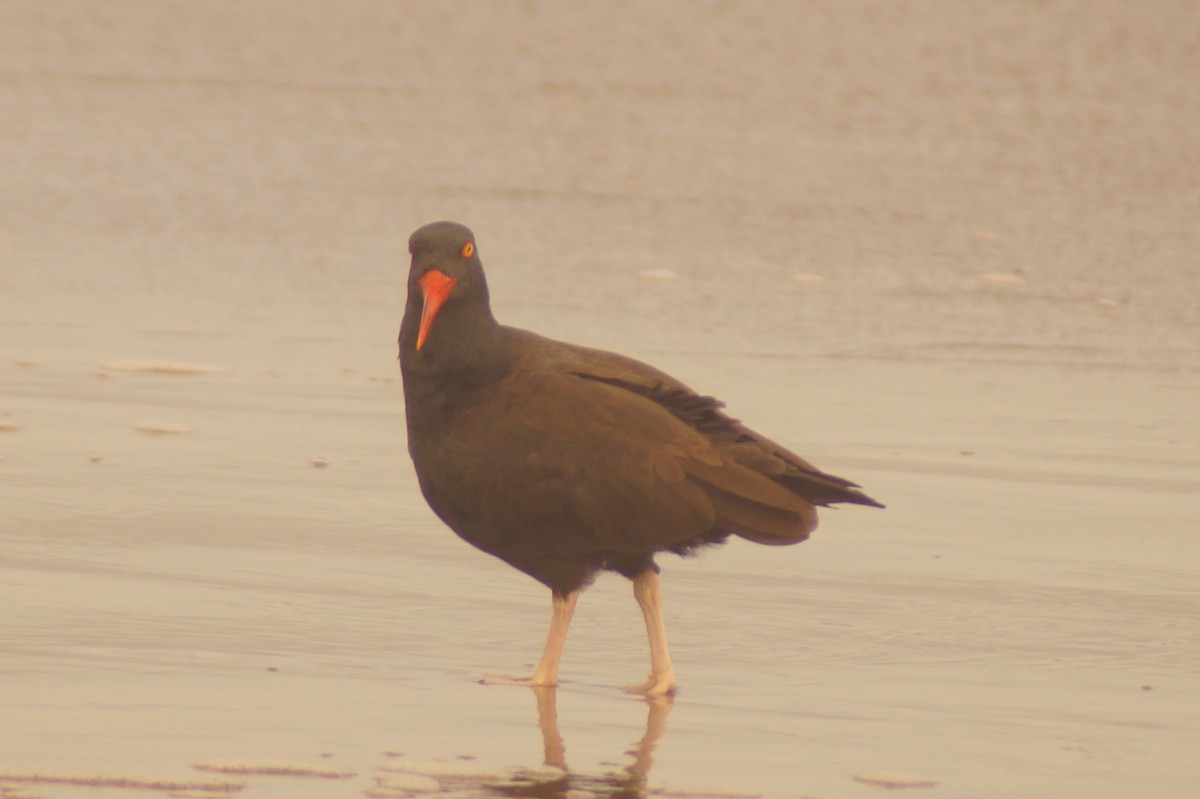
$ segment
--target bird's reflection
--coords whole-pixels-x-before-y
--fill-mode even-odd
[[[648,775],[653,763],[654,752],[666,729],[666,722],[674,701],[671,696],[657,697],[646,700],[648,711],[645,733],[639,742],[624,754],[633,758],[631,763],[624,768],[605,774],[586,774],[571,771],[567,764],[565,744],[558,727],[556,687],[532,687],[532,691],[536,699],[539,724],[543,738],[544,764],[562,770],[561,778],[544,781],[532,779],[525,785],[516,780],[511,783],[489,786],[495,795],[533,799],[559,799],[569,792],[583,792],[602,797],[630,798],[645,796]]]

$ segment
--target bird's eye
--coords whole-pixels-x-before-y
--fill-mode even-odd
[[[475,245],[473,241],[468,241],[462,246],[461,255],[464,259],[469,258],[475,253]]]

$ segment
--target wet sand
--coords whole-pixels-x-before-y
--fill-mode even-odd
[[[519,7],[384,3],[161,6],[10,2],[0,50],[0,796],[240,795],[255,796],[635,794],[866,798],[886,792],[951,797],[1194,795],[1200,730],[1200,324],[1200,192],[1200,17],[1189,3],[822,5]],[[456,540],[423,505],[407,460],[394,338],[403,299],[407,233],[438,217],[474,227],[502,321],[638,356],[727,401],[734,415],[866,488],[889,508],[831,510],[810,542],[780,551],[737,542],[693,560],[662,558],[669,633],[682,686],[675,701],[651,706],[619,690],[644,676],[646,645],[627,581],[603,576],[580,602],[557,692],[479,686],[478,677],[532,668],[550,610],[541,587]]]

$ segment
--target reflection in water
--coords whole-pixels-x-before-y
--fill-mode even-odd
[[[411,799],[417,796],[445,799],[642,799],[652,796],[668,796],[679,799],[757,799],[756,795],[706,791],[647,789],[648,777],[674,701],[670,696],[646,698],[648,712],[644,736],[623,755],[633,759],[626,766],[596,775],[572,771],[567,764],[566,746],[558,728],[556,688],[534,687],[533,691],[543,743],[543,766],[532,768],[494,769],[463,761],[471,758],[419,763],[401,760],[381,766],[374,776],[374,784],[363,792],[368,799]],[[24,785],[67,785],[101,789],[117,787],[162,791],[174,796],[227,796],[252,786],[251,782],[194,778],[178,779],[109,775],[0,771],[0,799],[17,796]],[[193,769],[242,777],[305,778],[327,781],[349,779],[360,776],[351,771],[303,763],[258,762],[236,760],[195,763]],[[881,783],[878,777],[863,781]]]
[[[571,773],[566,761],[565,745],[557,724],[556,687],[532,687],[537,703],[538,719],[543,738],[544,764],[563,770],[562,777],[554,782],[538,783],[528,785],[494,786],[500,795],[545,799],[562,796],[569,790],[589,792],[600,796],[623,797],[638,797],[644,795],[648,774],[653,763],[653,752],[666,730],[666,720],[675,700],[670,695],[646,698],[648,713],[645,733],[634,749],[626,752],[635,758],[630,765],[619,771],[599,776]]]
[[[653,763],[654,752],[666,729],[666,721],[674,701],[670,696],[646,698],[648,712],[645,733],[637,744],[624,754],[632,757],[632,762],[623,768],[602,774],[586,774],[572,771],[567,765],[565,744],[558,727],[556,689],[552,687],[533,687],[543,744],[543,767],[502,774],[462,767],[447,769],[445,764],[394,764],[382,769],[388,775],[377,778],[378,788],[367,795],[381,798],[408,794],[415,790],[437,792],[439,796],[512,797],[527,799],[561,799],[583,797],[641,798],[647,795],[647,777]],[[401,774],[428,781],[429,786],[423,790],[406,779],[397,781]],[[687,796],[686,792],[672,795]]]

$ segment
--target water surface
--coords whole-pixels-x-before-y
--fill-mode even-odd
[[[52,798],[147,792],[126,785],[239,781],[244,797],[357,796],[423,774],[443,791],[476,796],[521,775],[556,792],[872,797],[891,776],[910,793],[962,797],[1192,795],[1200,734],[1199,331],[1200,53],[1192,4],[741,4],[477,5],[361,2],[174,5],[10,3],[0,38],[0,620],[0,786]],[[652,707],[619,691],[647,668],[640,619],[625,580],[604,577],[582,598],[556,693],[478,686],[479,676],[532,668],[549,613],[541,586],[462,544],[425,509],[407,461],[395,344],[411,229],[442,217],[474,227],[502,321],[638,356],[729,402],[732,413],[831,471],[854,478],[890,507],[833,510],[803,547],[773,550],[737,542],[693,560],[663,559],[669,631],[682,687],[673,705]],[[247,774],[194,768],[239,763]]]

